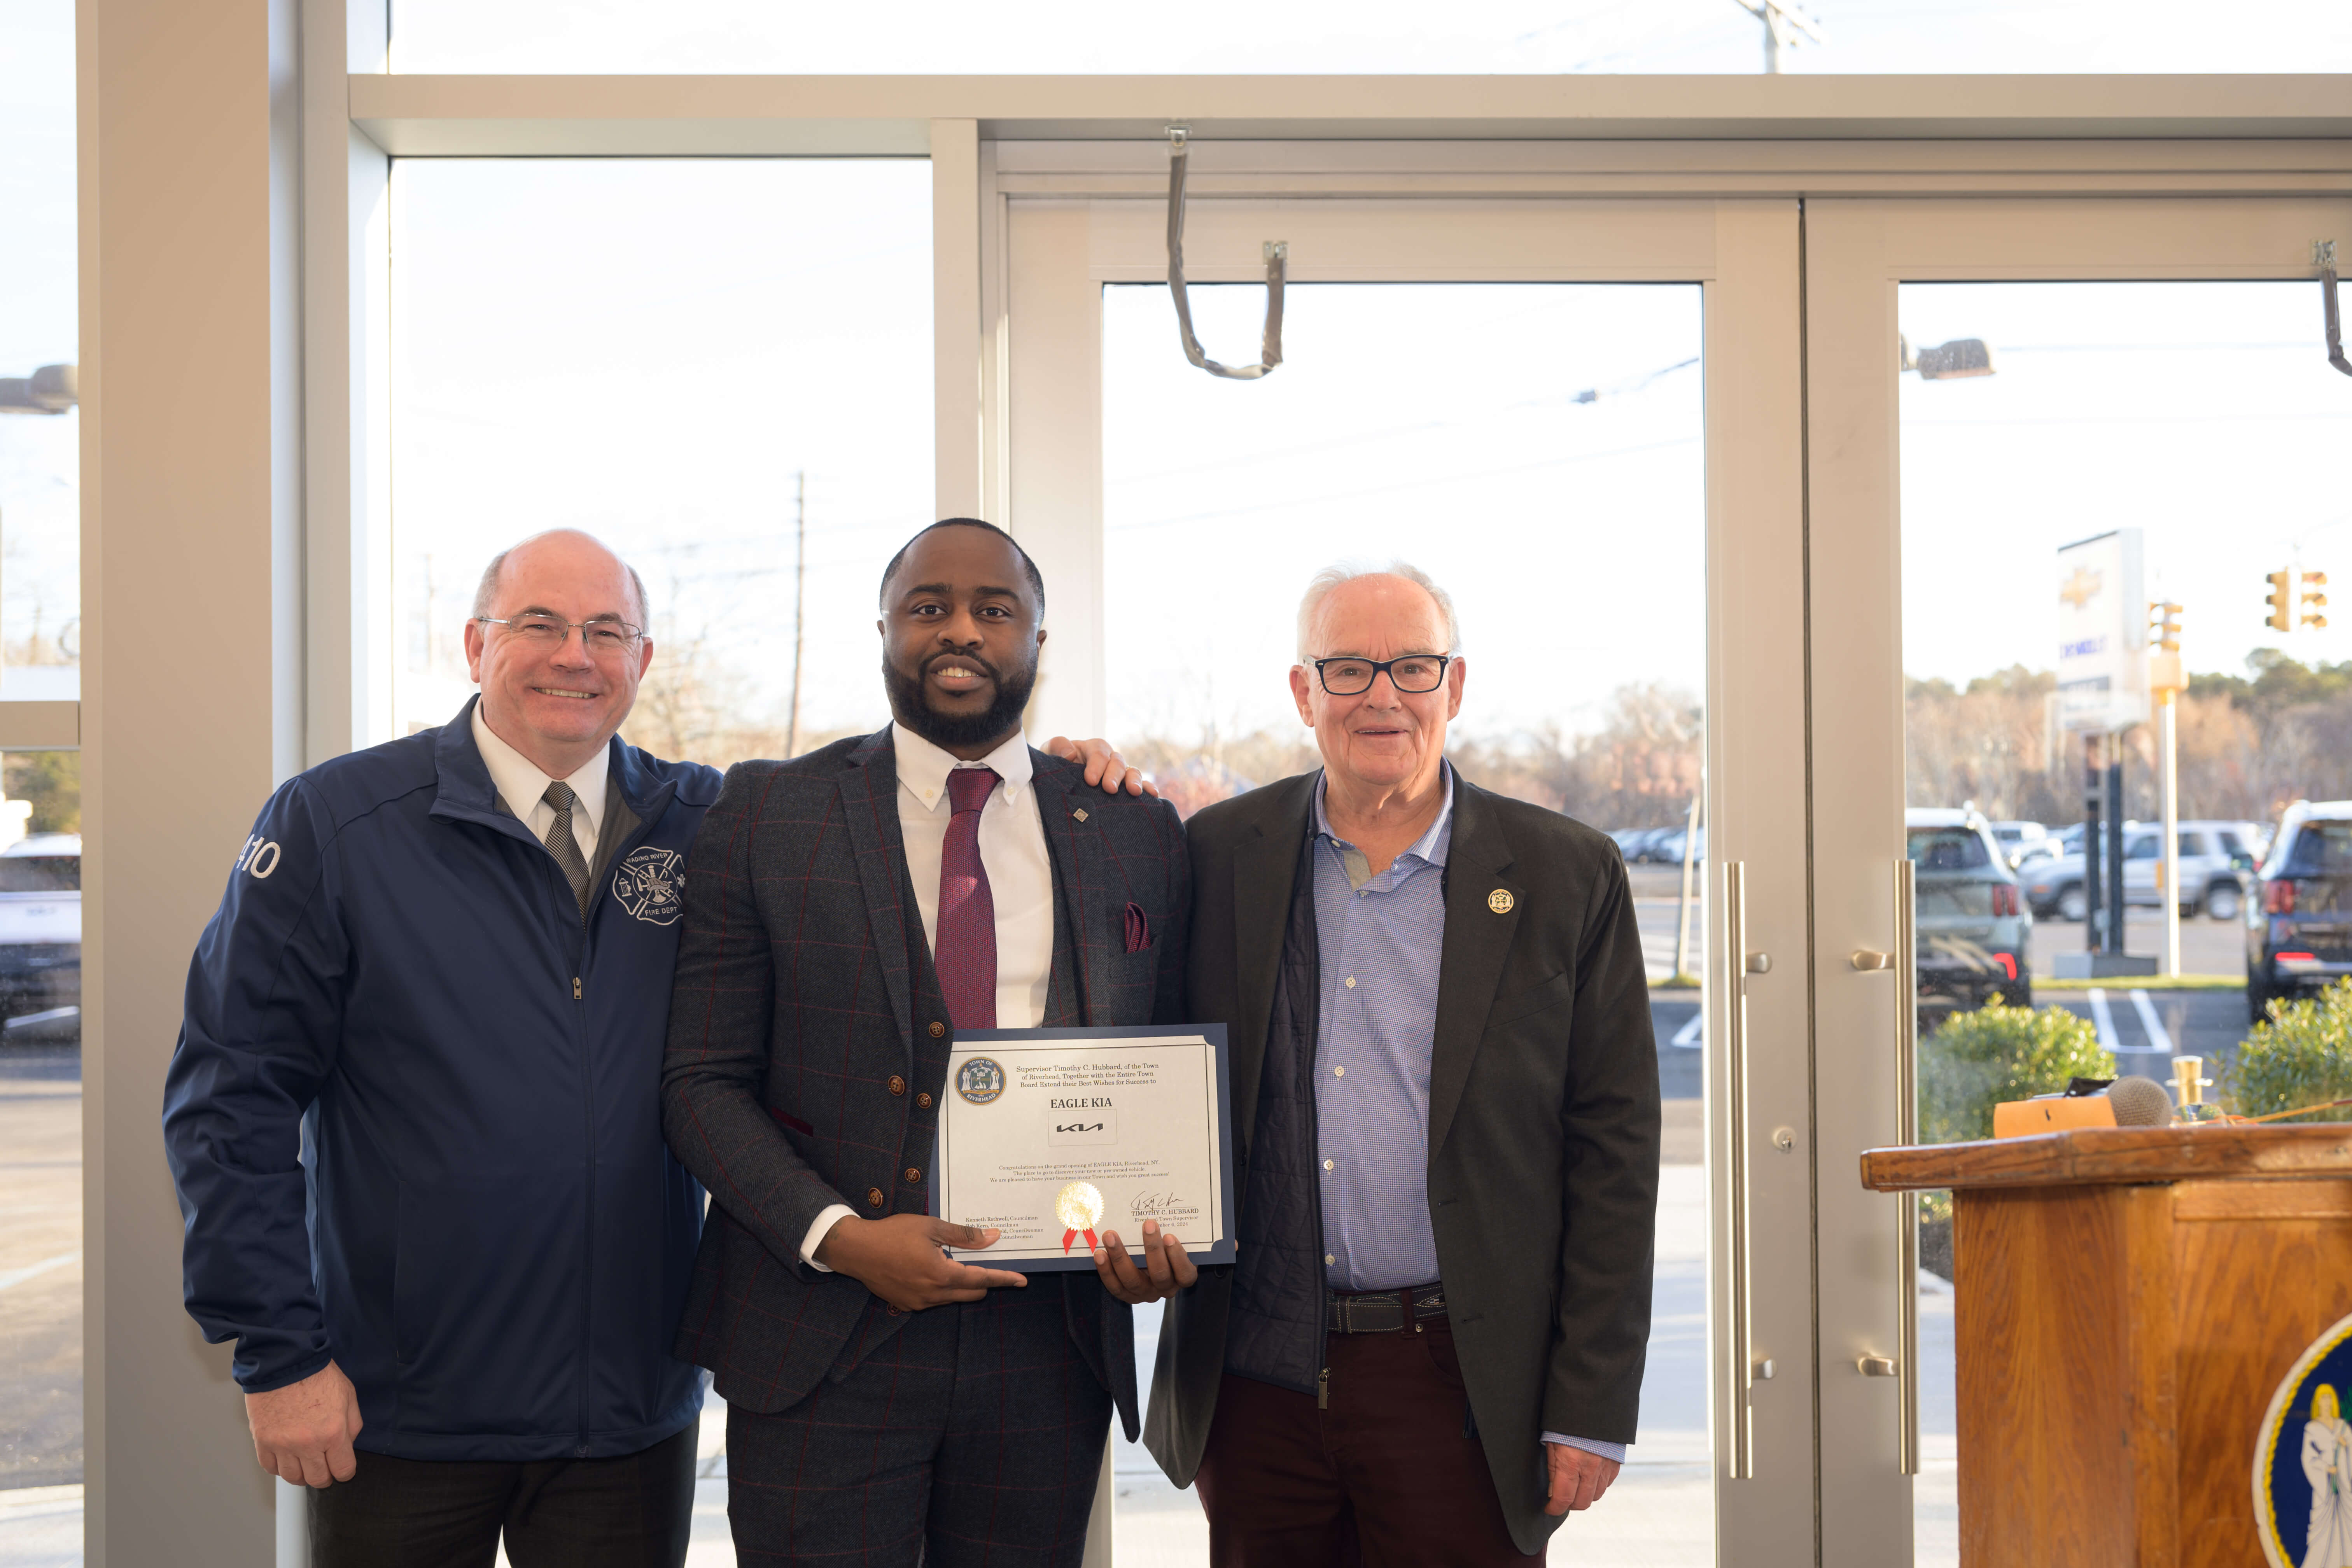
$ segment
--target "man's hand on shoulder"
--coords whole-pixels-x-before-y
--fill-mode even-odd
[[[1545,1443],[1549,1469],[1549,1490],[1545,1512],[1556,1516],[1587,1509],[1601,1499],[1621,1470],[1618,1462],[1567,1444]]]
[[[1097,1270],[1106,1289],[1118,1300],[1136,1305],[1167,1299],[1197,1282],[1198,1269],[1175,1237],[1162,1233],[1155,1220],[1143,1222],[1143,1267],[1139,1269],[1130,1258],[1117,1232],[1106,1232],[1094,1254]]]
[[[984,1248],[999,1238],[1000,1231],[970,1227],[920,1215],[898,1215],[874,1220],[845,1217],[836,1221],[815,1249],[814,1259],[826,1268],[856,1279],[891,1306],[905,1310],[919,1310],[946,1303],[981,1300],[992,1288],[1026,1288],[1026,1277],[1015,1272],[983,1269],[956,1263],[943,1253],[941,1247]]]
[[[1065,762],[1083,763],[1085,782],[1116,795],[1123,787],[1129,795],[1160,796],[1160,790],[1139,770],[1128,766],[1117,750],[1106,740],[1094,739],[1076,743],[1062,736],[1055,736],[1042,749]]]
[[[351,1479],[357,1468],[352,1442],[362,1426],[354,1387],[331,1360],[322,1369],[299,1382],[265,1393],[245,1395],[258,1464],[289,1482],[319,1488]]]

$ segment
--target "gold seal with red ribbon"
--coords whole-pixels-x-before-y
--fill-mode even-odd
[[[1082,1234],[1091,1251],[1099,1245],[1094,1226],[1099,1223],[1104,1210],[1104,1201],[1099,1192],[1091,1183],[1075,1180],[1064,1186],[1057,1194],[1055,1205],[1056,1216],[1066,1227],[1061,1243],[1066,1255],[1075,1238]]]

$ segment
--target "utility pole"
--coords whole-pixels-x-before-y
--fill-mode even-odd
[[[1780,74],[1780,51],[1784,47],[1793,48],[1801,42],[1800,36],[1815,43],[1826,42],[1818,24],[1786,0],[1734,0],[1739,5],[1764,23],[1764,73]]]
[[[799,755],[804,643],[804,613],[806,552],[805,468],[796,474],[796,552],[793,657],[786,755],[790,757]]]
[[[2185,686],[2179,644],[2182,606],[2168,600],[2149,605],[2149,685],[2159,704],[2162,837],[2158,880],[2165,917],[2165,955],[2162,973],[2169,978],[2180,974],[2180,900],[2178,817],[2177,696]]]

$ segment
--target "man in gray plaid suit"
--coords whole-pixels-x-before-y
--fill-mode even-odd
[[[929,1216],[929,1172],[949,1051],[959,1028],[1174,1024],[1181,1012],[1190,868],[1181,822],[1165,801],[1086,790],[1080,770],[1026,746],[1020,727],[1043,641],[1044,583],[1024,551],[989,523],[954,518],[919,532],[885,571],[880,626],[893,726],[789,762],[749,762],[731,770],[691,852],[664,1079],[665,1128],[674,1151],[713,1194],[677,1353],[710,1369],[729,1405],[730,1514],[740,1560],[747,1563],[1066,1565],[1078,1563],[1113,1405],[1131,1439],[1138,1428],[1130,1303],[1170,1296],[1196,1277],[1177,1239],[1145,1222],[1139,1265],[1115,1231],[1102,1235],[1097,1273],[1016,1274],[957,1264],[940,1249],[986,1247],[997,1236]]]

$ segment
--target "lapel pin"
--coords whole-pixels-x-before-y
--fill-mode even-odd
[[[1499,914],[1508,913],[1514,907],[1515,900],[1511,891],[1497,888],[1487,896],[1486,903],[1491,911]]]
[[[1087,820],[1087,812],[1081,806],[1074,810],[1073,816],[1076,820],[1082,823]]]

